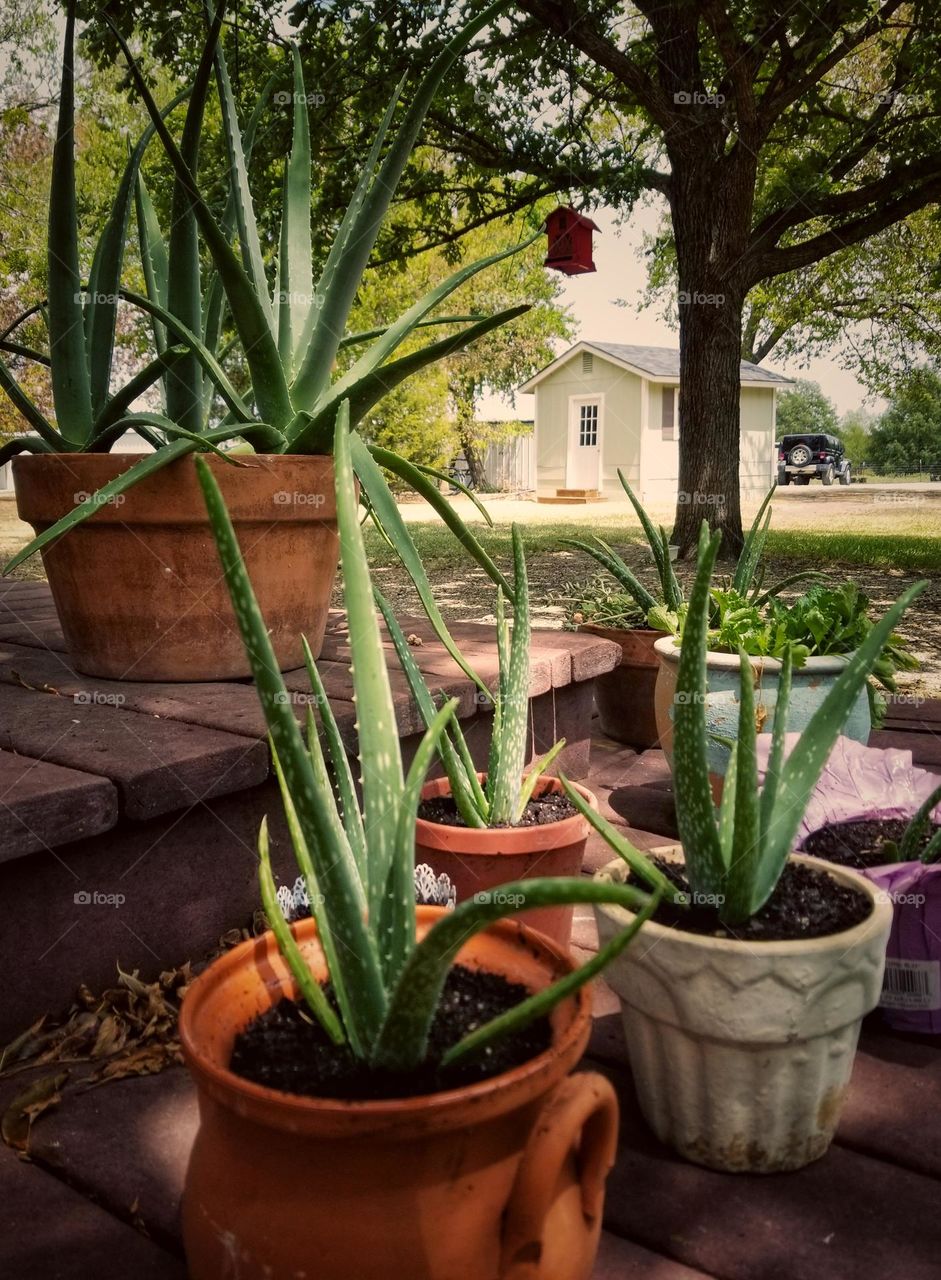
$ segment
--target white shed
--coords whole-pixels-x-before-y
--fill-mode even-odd
[[[535,394],[535,423],[537,496],[547,498],[622,497],[617,472],[620,468],[643,502],[675,502],[677,493],[679,420],[679,351],[668,348],[584,341],[577,343],[521,386],[520,391]],[[743,496],[766,492],[776,475],[775,430],[777,389],[791,385],[792,380],[754,364],[741,361],[741,485]]]

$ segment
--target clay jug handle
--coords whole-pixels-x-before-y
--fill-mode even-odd
[[[587,1280],[592,1268],[601,1228],[605,1181],[616,1155],[618,1127],[618,1101],[609,1080],[597,1073],[580,1073],[567,1078],[553,1091],[540,1112],[521,1161],[505,1214],[502,1245],[501,1280]]]

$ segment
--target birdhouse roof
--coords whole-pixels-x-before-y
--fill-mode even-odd
[[[600,229],[587,215],[580,213],[569,206],[560,206],[547,216],[547,222],[559,214],[564,213],[571,215],[580,225],[600,232]]]

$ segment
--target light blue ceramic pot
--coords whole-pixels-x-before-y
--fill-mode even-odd
[[[739,713],[740,662],[736,654],[706,653],[707,681],[706,714],[708,732],[727,738],[736,739]],[[788,717],[788,731],[802,732],[845,666],[848,656],[809,657],[804,666],[794,670]],[[672,766],[673,713],[680,648],[673,637],[665,637],[654,644],[660,663],[655,690],[655,705],[660,744]],[[756,674],[756,710],[759,732],[771,732],[781,662],[773,659],[754,657],[751,661]],[[871,730],[869,699],[865,686],[858,696],[843,732],[845,736],[866,744]],[[709,745],[710,774],[724,778],[730,753],[726,747],[712,740]]]

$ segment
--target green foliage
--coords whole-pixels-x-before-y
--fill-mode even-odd
[[[869,460],[872,427],[876,417],[862,408],[846,412],[840,420],[837,433],[844,446],[846,458],[851,462],[853,469],[857,472],[868,464]]]
[[[738,730],[719,808],[714,805],[710,783],[706,707],[706,661],[712,576],[721,538],[702,527],[696,577],[689,597],[674,703],[674,787],[679,835],[684,851],[686,875],[694,901],[717,903],[720,923],[734,930],[761,909],[775,889],[788,857],[804,811],[829,754],[868,675],[905,609],[929,585],[924,581],[910,588],[869,631],[819,706],[785,761],[784,750],[792,667],[790,649],[785,649],[774,715],[771,746],[764,788],[758,793],[754,677],[745,652],[740,650],[740,704]],[[624,838],[615,841],[600,819],[605,836],[617,852]],[[632,848],[631,865],[636,868],[645,855]],[[652,886],[656,882],[653,874],[640,872]]]
[[[493,921],[527,907],[583,901],[613,901],[643,911],[608,956],[627,945],[653,907],[630,887],[597,886],[579,878],[526,880],[501,886],[500,894],[479,894],[442,917],[421,942],[416,942],[413,878],[416,811],[420,786],[457,704],[453,699],[435,713],[407,774],[403,769],[390,683],[359,519],[346,406],[337,415],[334,449],[338,521],[345,603],[349,620],[362,798],[357,802],[343,745],[313,662],[308,664],[324,727],[325,754],[309,707],[307,740],[302,736],[218,486],[202,458],[197,467],[225,575],[269,730],[271,749],[295,854],[307,887],[337,1002],[337,1017],[329,1012],[280,913],[263,829],[260,841],[261,892],[280,946],[311,1012],[335,1042],[346,1042],[357,1058],[386,1069],[408,1071],[427,1058],[429,1031],[448,970],[466,939]],[[484,1049],[493,1039],[545,1012],[598,970],[597,961],[540,993],[537,1007],[525,1000],[512,1015],[492,1020],[450,1050],[449,1060]],[[511,641],[506,694],[514,691],[524,670],[519,641]]]
[[[790,434],[816,433],[837,434],[839,430],[839,423],[836,411],[831,401],[824,395],[818,383],[802,379],[791,389],[780,394],[777,401],[776,431],[778,439]]]
[[[599,573],[584,581],[564,584],[558,592],[550,592],[547,598],[549,603],[563,608],[566,629],[575,629],[582,625],[590,625],[621,630],[646,627],[647,623],[644,613],[632,595],[613,588],[609,578]]]
[[[941,472],[941,374],[931,365],[911,370],[897,382],[890,396],[890,404],[871,432],[869,446],[869,460],[877,472],[889,474],[893,472],[915,473],[937,468]]]

